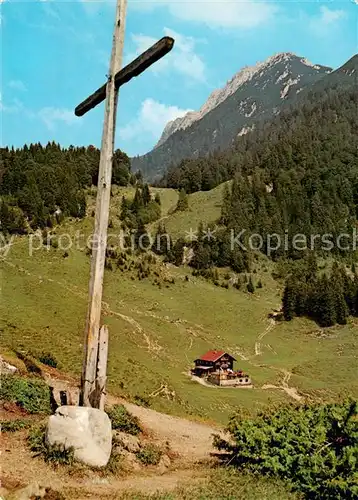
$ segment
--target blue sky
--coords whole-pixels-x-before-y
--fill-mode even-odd
[[[316,63],[336,68],[357,52],[357,36],[358,0],[332,1],[282,1],[200,0],[184,1],[164,0],[148,1],[128,0],[125,46],[125,64],[164,35],[174,36],[176,42],[173,51],[149,70],[123,87],[120,92],[117,123],[116,145],[131,156],[149,151],[158,140],[167,121],[181,115],[187,110],[200,108],[214,89],[223,86],[242,66],[255,64],[278,52],[293,52]],[[100,106],[81,118],[75,117],[73,109],[88,95],[105,82],[110,56],[115,2],[32,0],[25,1],[1,0],[1,41],[2,53],[1,82],[2,144],[19,147],[26,143],[54,140],[64,146],[75,145],[100,145],[104,107]]]

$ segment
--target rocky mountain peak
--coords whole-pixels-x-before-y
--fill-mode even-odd
[[[227,82],[223,88],[214,90],[201,108],[197,111],[188,112],[185,116],[181,117],[167,123],[162,135],[156,146],[156,148],[163,144],[168,138],[171,135],[178,130],[187,128],[218,106],[234,93],[242,86],[257,76],[264,77],[266,71],[271,71],[277,64],[286,63],[297,61],[304,65],[317,70],[323,67],[313,64],[305,58],[300,58],[291,52],[275,53],[263,62],[258,62],[254,65],[244,67],[240,70]],[[288,67],[283,72],[281,79],[288,75]]]

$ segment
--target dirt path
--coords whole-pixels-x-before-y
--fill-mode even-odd
[[[155,224],[158,225],[163,221],[169,218],[170,216],[171,215],[166,215],[162,217],[159,220],[155,221]]]
[[[297,401],[302,401],[303,398],[295,387],[290,387],[288,384],[292,375],[288,370],[284,369],[277,368],[273,366],[269,366],[267,367],[275,371],[283,374],[281,385],[265,384],[261,387],[264,390],[281,390],[285,392],[289,396]],[[265,330],[259,335],[255,344],[255,356],[262,355],[261,340],[271,331],[275,328],[276,322],[274,318],[269,318],[269,324]],[[250,361],[249,362],[255,366],[260,366]],[[271,346],[270,345],[270,349],[273,350]]]
[[[231,351],[233,355],[235,355],[239,356],[240,359],[244,361],[249,361],[249,358],[244,354],[243,353],[241,349],[237,347],[233,347],[235,348],[230,349],[230,353]]]
[[[255,343],[255,356],[261,355],[262,353],[261,345],[260,341],[275,327],[276,323],[274,319],[270,318],[269,320],[269,324],[265,330],[259,335],[256,342]]]
[[[137,416],[143,424],[147,430],[149,430],[152,438],[157,439],[164,442],[168,440],[171,450],[178,454],[188,462],[193,462],[199,460],[208,459],[215,451],[212,445],[212,434],[220,434],[224,435],[222,430],[218,427],[213,426],[161,413],[154,410],[135,405],[131,403],[123,402],[128,411]]]
[[[200,481],[203,477],[202,471],[191,468],[169,470],[162,474],[153,468],[144,469],[133,474],[119,476],[109,475],[105,476],[89,469],[69,469],[68,467],[54,468],[46,464],[41,458],[33,456],[26,443],[26,432],[20,432],[15,435],[3,434],[1,438],[1,446],[3,451],[2,470],[2,487],[12,490],[17,487],[31,484],[38,482],[45,487],[50,486],[53,490],[62,492],[68,499],[85,500],[90,499],[94,500],[110,498],[115,499],[120,492],[133,490],[145,493],[153,493],[157,491],[169,491],[186,482]],[[0,490],[0,498],[3,498],[4,491]]]
[[[266,390],[267,389],[276,389],[281,390],[287,393],[289,396],[297,401],[302,401],[303,397],[299,394],[297,389],[294,387],[289,387],[288,383],[292,375],[290,372],[284,369],[280,369],[281,373],[283,374],[283,378],[280,386],[278,386],[270,384],[266,384],[262,386],[262,389]]]

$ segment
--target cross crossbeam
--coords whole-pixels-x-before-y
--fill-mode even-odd
[[[174,39],[170,37],[164,37],[155,44],[120,71],[115,76],[115,86],[116,90],[133,78],[138,76],[151,66],[153,64],[170,52],[174,45]],[[106,91],[107,85],[105,84],[97,90],[75,108],[75,115],[81,117],[106,99]]]

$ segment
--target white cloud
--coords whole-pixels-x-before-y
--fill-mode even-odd
[[[67,125],[72,125],[76,123],[81,123],[75,116],[73,111],[68,109],[55,108],[51,107],[43,107],[38,113],[38,115],[45,124],[49,130],[53,130],[57,122],[63,122]]]
[[[254,28],[271,20],[279,8],[271,3],[256,2],[253,0],[192,0],[179,1],[175,0],[157,0],[147,3],[142,0],[133,0],[130,4],[133,8],[140,10],[151,10],[157,8],[166,7],[172,15],[178,19],[205,24],[212,28]]]
[[[10,82],[9,80],[8,86],[13,89],[16,90],[23,92],[27,91],[27,89],[24,83],[20,80],[11,80]]]
[[[183,116],[188,112],[193,110],[186,109],[188,110],[181,109],[176,106],[169,106],[149,98],[148,98],[142,102],[140,110],[136,118],[132,120],[129,124],[124,127],[119,129],[119,136],[124,140],[130,140],[136,137],[136,135],[139,141],[145,133],[145,137],[151,136],[154,140],[158,140],[166,124],[170,121]]]
[[[11,114],[19,113],[20,111],[24,110],[24,106],[22,102],[16,98],[12,99],[11,103],[10,105],[6,104],[3,103],[2,99],[2,95],[0,95],[0,111]]]
[[[168,70],[185,75],[186,77],[199,82],[203,82],[206,80],[205,73],[205,63],[195,51],[196,39],[182,35],[168,28],[164,28],[164,35],[175,38],[175,44],[173,50],[167,55],[152,66],[151,71],[157,74],[164,70]],[[127,64],[136,57],[158,41],[158,39],[142,34],[132,34],[131,37],[135,45],[135,52],[128,54],[125,60],[125,64]]]
[[[46,107],[35,111],[27,107],[19,100],[15,98],[8,104],[4,104],[2,100],[2,96],[0,93],[0,111],[4,113],[13,114],[21,114],[21,116],[36,120],[40,119],[50,131],[54,130],[57,123],[62,122],[69,126],[71,125],[80,124],[81,122],[74,114],[72,110],[62,108]]]
[[[320,7],[321,17],[321,22],[326,25],[331,24],[345,17],[346,13],[342,10],[332,10],[325,6]]]
[[[325,35],[330,34],[333,27],[338,24],[340,20],[344,19],[346,16],[346,12],[343,10],[335,9],[331,9],[325,6],[321,6],[319,15],[314,17],[310,19],[309,25],[310,29],[317,35],[321,36]]]

